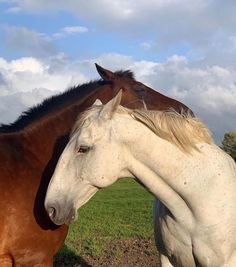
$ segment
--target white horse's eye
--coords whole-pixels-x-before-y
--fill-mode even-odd
[[[77,153],[87,153],[90,149],[90,147],[85,145],[82,145],[78,148]]]

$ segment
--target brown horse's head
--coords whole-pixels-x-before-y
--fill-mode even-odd
[[[98,72],[103,80],[109,84],[112,88],[112,95],[109,96],[106,102],[116,95],[121,88],[123,91],[123,98],[120,104],[130,108],[144,108],[156,110],[161,110],[174,109],[178,112],[190,110],[189,108],[182,103],[174,99],[168,97],[147,86],[140,82],[136,81],[131,71],[127,71],[117,72],[113,73],[112,71],[105,69],[97,64],[95,64]]]

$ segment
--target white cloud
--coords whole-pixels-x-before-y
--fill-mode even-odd
[[[147,42],[142,42],[140,45],[143,49],[147,51],[151,49],[153,46],[154,45],[153,42],[149,42],[145,41]]]
[[[71,26],[69,27],[70,26],[62,28],[59,32],[52,34],[53,35],[49,38],[52,40],[56,40],[59,39],[64,38],[70,35],[80,34],[88,32],[88,28],[83,26]]]
[[[37,61],[35,58],[29,57],[27,58],[22,58],[19,60],[13,60],[8,63],[5,61],[5,63],[3,63],[3,66],[8,66],[7,69],[10,70],[15,73],[20,72],[30,72],[33,74],[42,74],[44,70],[44,67],[43,67],[41,62]],[[2,63],[4,60],[2,59],[1,59]]]
[[[81,26],[72,26],[70,27],[66,27],[62,28],[62,32],[64,32],[68,34],[80,33],[84,33],[88,31],[88,28]]]
[[[93,64],[95,62],[102,65],[106,66],[106,67],[114,70],[127,69],[131,67],[133,63],[133,59],[131,56],[121,55],[117,53],[108,53],[100,55],[97,59],[95,59],[93,60]]]
[[[58,55],[45,61],[30,57],[31,58],[21,58],[16,60],[8,61],[0,57],[0,104],[1,102],[0,111],[0,123],[10,122],[16,119],[22,111],[31,106],[41,102],[45,98],[64,90],[71,86],[83,83],[87,80],[84,74],[78,71],[79,68],[68,62],[66,58],[61,55]]]
[[[16,14],[21,12],[21,8],[17,6],[9,8],[5,11],[8,13],[11,13]]]
[[[33,89],[32,91],[22,92],[16,92],[12,94],[1,96],[0,94],[0,100],[1,104],[0,109],[0,116],[1,120],[0,123],[8,123],[14,121],[21,113],[21,112],[26,110],[30,107],[35,105],[41,102],[46,98],[52,95],[54,92],[51,91],[43,88],[38,88],[40,89]]]
[[[71,84],[81,83],[86,81],[86,77],[79,70],[75,65],[69,62],[67,58],[59,54],[59,55],[49,58],[46,60],[38,59],[30,57],[31,58],[22,58],[15,60],[7,61],[0,57],[0,72],[5,81],[3,85],[0,84],[0,94],[5,94],[16,92],[27,92],[31,90],[37,88],[45,88],[52,91],[60,91],[64,89]]]

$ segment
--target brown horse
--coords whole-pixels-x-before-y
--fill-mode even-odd
[[[130,71],[120,71],[114,73],[96,65],[98,71],[103,79],[73,88],[62,94],[46,100],[41,104],[22,114],[13,124],[0,126],[0,238],[0,267],[19,267],[48,267],[53,265],[53,257],[64,242],[68,229],[66,225],[59,227],[54,225],[49,219],[43,206],[47,187],[60,154],[68,140],[68,134],[78,114],[90,106],[98,97],[105,103],[117,94],[118,90],[123,89],[122,105],[131,108],[139,108],[145,105],[149,109],[166,109],[171,107],[178,111],[188,109],[185,105],[173,99],[167,97],[136,81]]]

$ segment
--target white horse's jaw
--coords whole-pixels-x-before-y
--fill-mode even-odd
[[[75,206],[77,210],[80,208],[90,200],[96,193],[99,189],[97,187],[90,185],[89,186],[89,188],[85,189],[87,188],[82,189],[84,188],[80,188],[83,192],[84,190],[86,192],[82,195],[84,196],[80,196]],[[84,185],[86,186],[84,187],[88,187],[88,185]]]

